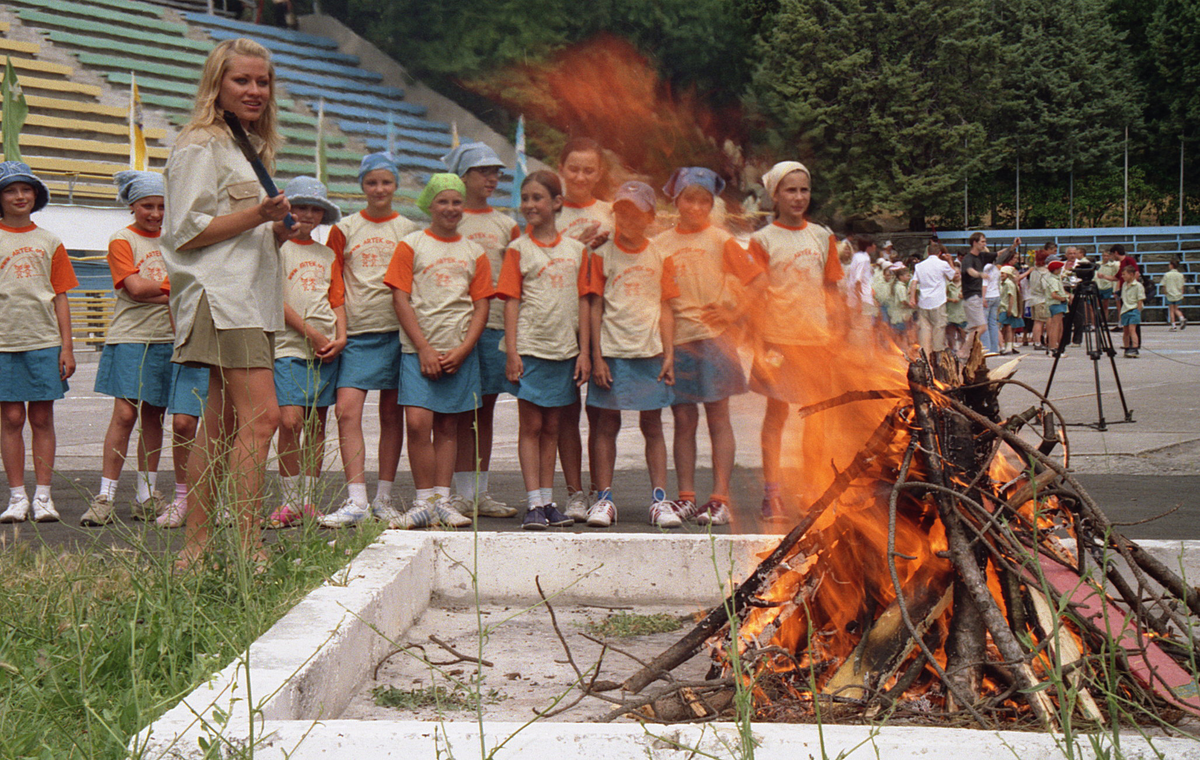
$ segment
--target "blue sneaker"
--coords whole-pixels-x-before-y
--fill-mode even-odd
[[[542,507],[545,518],[550,526],[555,527],[566,527],[574,524],[575,520],[558,510],[557,505],[553,502]]]
[[[522,527],[525,530],[545,530],[549,524],[545,511],[545,507],[538,507],[528,508],[523,520]]]

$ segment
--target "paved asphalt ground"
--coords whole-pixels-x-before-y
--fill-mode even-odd
[[[1200,539],[1200,326],[1180,333],[1147,325],[1141,359],[1116,358],[1117,369],[1134,422],[1113,424],[1123,418],[1111,364],[1106,356],[1098,366],[1105,416],[1110,424],[1104,433],[1081,425],[1069,427],[1073,466],[1083,484],[1116,522],[1129,524],[1124,531],[1133,538]],[[0,526],[0,547],[15,540],[56,545],[121,544],[135,534],[155,547],[178,543],[181,531],[159,531],[128,520],[126,506],[120,507],[121,525],[97,529],[79,528],[78,521],[99,484],[100,444],[111,410],[111,400],[92,392],[96,366],[93,353],[84,349],[67,398],[55,404],[59,456],[53,494],[63,522]],[[754,517],[761,497],[760,456],[756,439],[764,406],[762,398],[749,393],[734,400],[733,413],[739,448],[732,496],[736,504],[734,525],[721,531],[762,532]],[[659,530],[646,524],[643,504],[649,489],[635,417],[628,413],[619,442],[615,494],[622,515],[609,532],[647,532]],[[1061,358],[1050,396],[1069,420],[1080,425],[1098,420],[1094,363],[1076,347]],[[498,404],[491,493],[503,500],[519,505],[524,493],[516,457],[516,401],[503,396]],[[1026,351],[1016,378],[1043,389],[1054,359]],[[342,484],[331,425],[329,466],[334,470],[324,479],[329,510],[340,498]],[[1029,407],[1032,397],[1010,386],[1000,398],[1006,415]],[[412,496],[405,451],[395,489],[407,500]],[[485,530],[518,530],[519,520],[483,519],[479,526]],[[132,475],[127,467],[117,498],[125,506],[133,496]],[[370,408],[366,423],[370,442],[377,436],[378,415]],[[160,483],[170,491],[169,457],[164,455]],[[706,433],[701,425],[700,462],[708,457]],[[702,497],[710,480],[706,471],[698,476]],[[670,413],[663,413],[670,441]],[[367,467],[372,474],[377,463],[371,457]],[[994,366],[1003,362],[996,357],[988,361]],[[560,481],[559,499],[566,497]],[[25,482],[33,483],[31,468]]]

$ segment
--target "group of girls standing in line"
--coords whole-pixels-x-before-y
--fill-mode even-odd
[[[368,206],[343,220],[317,180],[299,177],[275,197],[266,197],[221,115],[233,112],[269,167],[279,141],[270,53],[252,40],[237,39],[218,44],[205,64],[192,120],[179,136],[163,176],[124,172],[117,182],[135,222],[115,235],[109,251],[119,303],[96,387],[116,399],[105,446],[103,479],[83,523],[99,525],[111,520],[116,484],[134,422],[140,420],[136,517],[187,528],[180,561],[185,566],[204,554],[218,509],[228,510],[248,555],[262,557],[263,480],[271,441],[277,431],[283,501],[269,512],[268,526],[281,527],[312,517],[327,527],[349,526],[373,516],[394,527],[463,526],[477,516],[511,517],[519,511],[492,498],[488,484],[496,399],[503,392],[518,398],[518,456],[528,497],[522,525],[533,530],[579,522],[602,528],[618,519],[612,479],[622,410],[638,410],[652,488],[646,502],[649,522],[668,529],[687,521],[726,524],[735,446],[728,399],[751,388],[769,398],[763,427],[765,518],[782,518],[778,451],[789,404],[815,399],[787,367],[828,355],[826,304],[841,276],[833,234],[807,220],[812,178],[801,163],[783,161],[762,177],[777,217],[743,248],[710,218],[725,182],[706,167],[679,168],[662,190],[678,212],[678,224],[652,237],[658,194],[642,181],[624,182],[610,204],[595,195],[605,174],[603,149],[591,140],[572,140],[563,151],[557,172],[535,171],[519,187],[524,229],[488,204],[504,165],[487,145],[468,142],[444,157],[450,172],[432,175],[416,203],[431,221],[422,229],[392,208],[400,172],[387,153],[366,155],[358,175]],[[3,401],[4,459],[11,485],[21,483],[11,440],[28,402],[36,462],[53,464],[41,423],[73,367],[64,292],[72,285],[48,236],[44,259],[55,262],[37,296],[53,357],[26,371],[40,378],[52,362],[59,381],[50,393]],[[336,510],[321,516],[313,505],[328,406],[334,405],[348,493]],[[372,390],[380,392],[379,480],[374,500],[367,497],[363,409]],[[0,179],[5,205],[0,234],[24,234],[41,195],[10,212],[9,187],[45,188],[25,170]],[[154,490],[157,455],[167,411],[174,415],[176,495],[167,502]],[[702,405],[712,441],[713,490],[707,501],[696,498],[696,434]],[[765,305],[750,318],[760,344],[748,387],[732,331],[753,300]],[[391,493],[406,431],[416,498],[406,510]],[[660,413],[672,409],[678,494],[667,499],[668,453]],[[590,490],[583,488],[580,415],[587,407]],[[561,511],[553,495],[555,466],[560,460],[568,492]],[[26,519],[15,491],[1,520]],[[326,245],[311,238],[315,226],[333,223]]]

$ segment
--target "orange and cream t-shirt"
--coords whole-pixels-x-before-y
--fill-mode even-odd
[[[78,285],[67,251],[57,236],[32,223],[25,227],[15,228],[0,224],[0,352],[22,352],[62,346],[62,339],[52,299]]]
[[[737,309],[743,287],[763,271],[761,265],[724,230],[713,225],[707,225],[701,230],[682,232],[676,227],[662,233],[654,239],[672,262],[680,295],[671,302],[675,317],[675,345],[718,337],[724,330],[724,326],[715,327],[705,322],[703,316],[705,307],[713,305],[729,310]]]
[[[592,291],[603,297],[603,313],[599,338],[601,355],[610,358],[646,358],[660,355],[663,351],[660,327],[661,308],[663,303],[679,296],[671,260],[655,241],[646,241],[638,250],[628,250],[611,238],[592,255]]]
[[[825,284],[837,284],[843,273],[837,254],[837,241],[831,231],[822,226],[808,222],[799,227],[790,227],[775,222],[752,234],[748,250],[766,272],[768,285],[761,315],[761,336],[763,340],[783,345],[818,345],[830,341],[825,296]]]
[[[341,290],[332,287],[332,272],[336,256],[331,248],[314,241],[304,243],[289,239],[280,247],[281,261],[284,275],[283,288],[284,303],[298,313],[302,319],[330,339],[336,338],[336,316],[333,308],[343,305],[344,301]],[[277,358],[299,358],[309,360],[314,358],[313,347],[302,332],[288,326],[276,337],[275,354]]]
[[[407,235],[419,229],[415,223],[395,212],[386,218],[372,218],[362,211],[339,220],[330,233],[326,244],[335,252],[335,266],[333,274],[333,288],[344,292],[348,335],[400,330],[394,309],[390,290],[383,281],[398,243]]]
[[[581,241],[585,237],[589,238],[596,234],[607,233],[612,236],[615,226],[611,203],[594,198],[590,203],[582,205],[565,201],[556,218],[556,225],[561,234]]]
[[[589,294],[586,247],[581,243],[560,233],[552,244],[543,244],[529,235],[521,235],[506,251],[497,288],[498,300],[508,298],[520,299],[516,345],[517,354],[555,361],[575,358],[579,353],[579,299]]]
[[[139,302],[131,297],[125,287],[125,280],[132,275],[138,275],[156,283],[164,281],[167,275],[160,244],[161,232],[153,235],[131,225],[113,234],[109,241],[107,259],[111,271],[116,299],[113,315],[106,336],[106,344],[139,343],[170,343],[175,340],[168,305]]]
[[[493,287],[497,284],[508,244],[520,237],[520,229],[512,218],[491,208],[483,210],[464,209],[464,215],[458,227],[458,233],[465,238],[480,245],[488,256],[493,278]],[[504,330],[504,306],[502,301],[495,299],[490,304],[486,328]]]
[[[493,296],[492,278],[487,256],[481,247],[458,235],[452,238],[442,238],[427,229],[408,234],[397,246],[384,280],[387,286],[408,293],[422,334],[431,347],[440,352],[450,351],[459,346],[466,337],[472,316],[474,302]],[[410,337],[400,329],[401,350],[406,353],[416,353],[416,348]]]

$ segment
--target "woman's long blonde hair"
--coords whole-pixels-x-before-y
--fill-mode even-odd
[[[259,151],[260,156],[267,167],[272,168],[280,137],[277,127],[278,121],[276,99],[276,79],[270,51],[258,43],[246,38],[237,38],[220,42],[208,55],[198,87],[196,100],[191,120],[183,130],[181,136],[195,130],[217,130],[229,134],[218,100],[221,84],[234,56],[257,57],[267,62],[270,82],[270,94],[266,108],[260,117],[249,125],[249,132],[260,138],[263,144]]]

